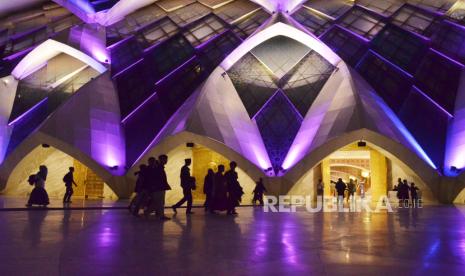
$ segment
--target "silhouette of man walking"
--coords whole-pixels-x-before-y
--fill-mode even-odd
[[[63,182],[65,183],[66,191],[63,199],[63,203],[71,203],[71,196],[72,196],[74,191],[72,185],[74,184],[77,188],[77,184],[75,183],[73,175],[74,171],[74,167],[69,167],[69,171],[63,178]]]
[[[183,197],[179,202],[172,206],[173,212],[177,213],[176,209],[183,205],[187,200],[187,205],[186,214],[193,214],[192,210],[191,212],[193,198],[192,197],[192,189],[195,189],[195,178],[191,177],[190,172],[191,159],[185,159],[185,164],[181,169],[180,174],[180,178],[181,186],[183,190]]]

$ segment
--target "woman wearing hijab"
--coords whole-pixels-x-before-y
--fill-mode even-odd
[[[47,167],[43,165],[42,164],[39,168],[39,172],[35,175],[31,175],[28,180],[29,184],[34,185],[34,188],[31,193],[28,202],[26,206],[30,207],[33,205],[37,205],[45,207],[49,204],[49,198],[47,193],[45,189],[45,182],[47,177],[48,171]]]

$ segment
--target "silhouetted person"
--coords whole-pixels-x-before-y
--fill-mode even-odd
[[[167,181],[167,177],[164,166],[168,163],[168,156],[163,154],[159,156],[158,162],[155,162],[153,167],[149,166],[147,177],[150,184],[148,189],[151,193],[151,198],[150,203],[145,212],[146,217],[153,211],[155,211],[157,217],[162,220],[169,220],[169,217],[165,216],[164,212],[165,198],[166,190],[170,190],[171,188]]]
[[[350,198],[354,199],[354,197],[356,190],[356,186],[353,180],[351,179],[350,179],[348,184],[347,185],[348,194],[347,198],[347,202],[348,202]]]
[[[215,211],[223,211],[227,210],[228,202],[226,182],[224,174],[225,169],[224,165],[219,165],[218,167],[218,171],[215,173],[214,178],[212,193],[212,200],[209,209],[211,213],[215,213]]]
[[[253,191],[253,198],[252,202],[254,206],[255,205],[257,200],[259,202],[260,206],[263,206],[264,204],[263,198],[264,192],[268,192],[267,191],[263,183],[263,179],[260,177],[258,181],[257,180],[256,185]]]
[[[64,203],[71,203],[71,197],[73,194],[73,183],[77,188],[77,184],[75,183],[73,174],[74,172],[74,167],[69,167],[69,171],[63,178],[63,182],[65,183],[66,191],[64,195],[63,202]]]
[[[418,192],[416,191],[420,190],[415,186],[416,185],[412,182],[410,186],[410,191],[412,207],[417,207],[418,205]]]
[[[324,184],[322,180],[323,179],[319,179],[317,185],[317,196],[323,196],[324,192]]]
[[[398,191],[398,189],[397,185],[394,185],[392,192],[393,191]]]
[[[33,205],[39,205],[45,207],[49,204],[49,198],[47,193],[45,189],[45,182],[47,177],[48,171],[47,167],[43,165],[42,164],[39,168],[39,172],[37,174],[29,176],[29,177],[28,181],[30,185],[34,185],[34,188],[31,193],[28,202],[26,206],[30,207]]]
[[[204,179],[203,193],[204,193],[206,197],[204,205],[205,211],[207,211],[210,207],[212,199],[212,192],[214,183],[214,179],[215,175],[213,170],[212,169],[208,169],[208,172]]]
[[[402,185],[401,183],[398,187],[398,191],[399,195],[400,203],[404,205],[408,204],[409,196],[409,186],[407,180],[403,180]]]
[[[240,204],[242,195],[244,194],[243,190],[238,181],[238,175],[236,171],[235,170],[237,166],[236,162],[232,161],[230,164],[230,170],[225,173],[226,187],[227,187],[228,195],[228,207],[227,214],[232,215],[237,215],[235,208]]]
[[[342,202],[344,197],[344,193],[347,187],[347,185],[343,182],[341,178],[339,178],[335,185],[335,188],[337,192],[337,200],[338,202]]]
[[[135,172],[134,175],[138,177],[137,178],[135,187],[134,191],[136,194],[129,206],[129,211],[136,216],[138,216],[139,211],[142,203],[143,203],[144,198],[146,195],[144,192],[144,184],[145,176],[148,166],[142,163],[139,167],[139,171]]]
[[[177,213],[176,209],[183,205],[187,201],[187,205],[186,214],[194,214],[191,210],[192,206],[192,189],[195,189],[195,178],[191,177],[190,172],[191,159],[185,159],[185,164],[181,169],[180,174],[180,178],[181,186],[183,190],[183,197],[179,202],[172,206],[173,212]]]

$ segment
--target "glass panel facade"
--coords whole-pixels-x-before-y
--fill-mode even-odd
[[[333,18],[337,18],[342,15],[346,12],[352,7],[353,3],[353,1],[347,0],[312,0],[305,2],[304,5],[309,8],[316,10],[324,14]]]
[[[415,72],[421,58],[425,54],[428,47],[421,38],[415,36],[403,30],[394,27],[390,27],[384,29],[373,41],[373,49],[380,54],[403,69],[412,74]]]
[[[392,23],[405,29],[421,35],[429,36],[433,30],[429,29],[435,26],[433,24],[436,18],[431,14],[418,9],[409,5],[405,5],[394,15],[391,21]]]
[[[241,99],[250,117],[253,117],[257,112],[274,93],[278,88],[271,74],[252,54],[248,53],[239,61],[231,67],[229,71],[227,72]]]
[[[225,31],[226,27],[221,20],[219,20],[216,16],[212,15],[205,18],[197,22],[188,28],[183,34],[187,39],[194,47],[198,46],[203,43],[204,43],[213,37]]]
[[[260,27],[270,16],[267,12],[262,9],[260,9],[260,10],[245,18],[245,19],[238,21],[233,29],[233,30],[236,35],[242,39],[246,39],[248,37]]]
[[[259,129],[269,156],[272,165],[275,172],[278,172],[301,125],[302,119],[299,114],[281,91],[278,91],[273,97],[256,116],[255,120]]]
[[[229,23],[232,24],[244,18],[248,15],[259,10],[260,6],[250,1],[246,0],[236,0],[213,11],[220,17],[220,18]]]
[[[371,39],[378,34],[378,33],[385,25],[381,18],[372,13],[367,12],[360,8],[353,8],[340,19],[339,24],[344,27],[368,39]]]
[[[372,10],[385,16],[389,16],[396,12],[403,4],[403,1],[399,0],[356,0],[355,3],[368,9]]]
[[[304,26],[311,32],[317,36],[319,36],[329,28],[332,24],[332,20],[327,17],[323,16],[308,9],[304,7],[299,10],[293,14],[293,18],[297,20],[301,24]]]

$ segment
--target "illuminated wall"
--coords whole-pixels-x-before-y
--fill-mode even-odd
[[[29,195],[33,187],[27,182],[29,175],[37,173],[39,166],[44,164],[48,169],[48,174],[45,187],[51,199],[62,199],[65,192],[65,186],[63,182],[63,177],[68,171],[69,167],[74,166],[76,170],[74,174],[76,183],[79,187],[75,188],[75,193],[73,196],[81,198],[85,196],[86,185],[90,182],[89,174],[96,175],[81,163],[65,153],[52,147],[46,148],[39,146],[32,151],[22,160],[18,164],[9,177],[6,188],[0,193],[7,196],[20,196],[25,197]],[[102,194],[105,199],[115,199],[119,198],[114,193],[99,177],[94,178],[102,187],[103,192]]]
[[[185,145],[181,145],[166,153],[169,159],[165,169],[171,189],[166,194],[166,205],[169,206],[174,204],[182,198],[182,189],[180,185],[180,169],[184,164],[184,160],[188,158],[192,159],[191,174],[196,178],[197,188],[193,193],[194,200],[194,204],[199,205],[203,204],[205,199],[203,192],[203,181],[208,168],[214,168],[215,173],[217,170],[217,164],[224,164],[227,171],[229,168],[229,160],[220,154],[200,145],[195,145],[195,148],[186,147]],[[240,168],[236,168],[239,177],[239,181],[245,193],[242,198],[242,204],[250,204],[253,197],[252,192],[255,187],[255,182]],[[150,155],[148,155],[142,159],[145,163]]]

